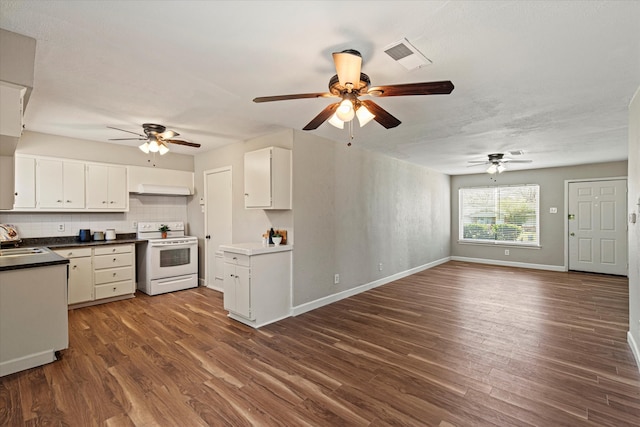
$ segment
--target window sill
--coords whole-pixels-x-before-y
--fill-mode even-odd
[[[541,249],[542,246],[538,244],[516,243],[501,242],[495,241],[485,241],[463,240],[458,240],[457,242],[458,244],[467,245],[491,246],[502,247],[506,247],[528,249]]]

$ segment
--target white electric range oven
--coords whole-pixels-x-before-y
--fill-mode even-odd
[[[198,242],[196,237],[184,236],[185,222],[175,221],[168,222],[139,222],[137,228],[137,237],[148,241],[147,245],[138,245],[138,282],[137,289],[149,295],[154,295],[197,287],[198,283]],[[162,234],[158,229],[163,225],[170,226],[166,238],[162,238]]]

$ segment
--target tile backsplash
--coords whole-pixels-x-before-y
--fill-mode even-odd
[[[182,221],[187,223],[187,205],[186,196],[165,196],[135,195],[131,194],[129,202],[129,212],[99,213],[92,213],[78,212],[72,213],[58,212],[38,213],[34,212],[16,213],[0,212],[0,222],[15,225],[21,238],[77,236],[80,229],[88,229],[92,231],[102,231],[112,228],[118,233],[135,233],[133,223],[141,221]],[[64,224],[64,231],[57,230],[60,224]]]

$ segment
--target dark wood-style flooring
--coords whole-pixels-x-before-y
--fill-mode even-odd
[[[134,299],[70,311],[70,347],[59,362],[0,378],[0,426],[45,425],[92,426],[272,426],[478,426],[624,426],[640,424],[640,375],[625,338],[628,327],[628,286],[626,278],[578,273],[562,273],[451,262],[325,307],[255,330],[227,318],[220,293],[204,288],[151,297],[141,294]]]

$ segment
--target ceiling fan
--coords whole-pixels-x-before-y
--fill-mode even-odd
[[[108,140],[114,141],[119,140],[142,140],[146,141],[138,147],[145,153],[154,152],[152,153],[158,152],[163,155],[170,151],[166,143],[188,146],[198,148],[202,145],[199,144],[173,138],[179,135],[177,132],[170,130],[166,130],[165,126],[157,124],[146,123],[142,125],[144,133],[144,135],[134,132],[110,126],[107,126],[108,128],[118,130],[136,135],[139,137],[137,138],[113,138]]]
[[[402,122],[371,100],[360,100],[359,97],[368,95],[374,97],[420,95],[449,94],[455,88],[451,81],[444,81],[390,85],[370,87],[370,80],[368,76],[361,72],[362,58],[359,52],[353,49],[349,49],[332,54],[337,73],[329,80],[329,92],[298,94],[258,97],[252,101],[258,103],[285,100],[309,98],[323,98],[327,97],[342,98],[339,102],[329,105],[306,125],[302,130],[314,130],[327,120],[333,125],[342,129],[345,122],[350,122],[356,115],[361,127],[373,119],[387,129],[396,127]]]
[[[467,162],[472,164],[467,167],[470,167],[484,165],[490,165],[486,172],[490,174],[501,173],[505,171],[507,163],[531,163],[533,160],[518,160],[504,157],[504,153],[494,153],[488,155],[488,160],[472,161]]]

